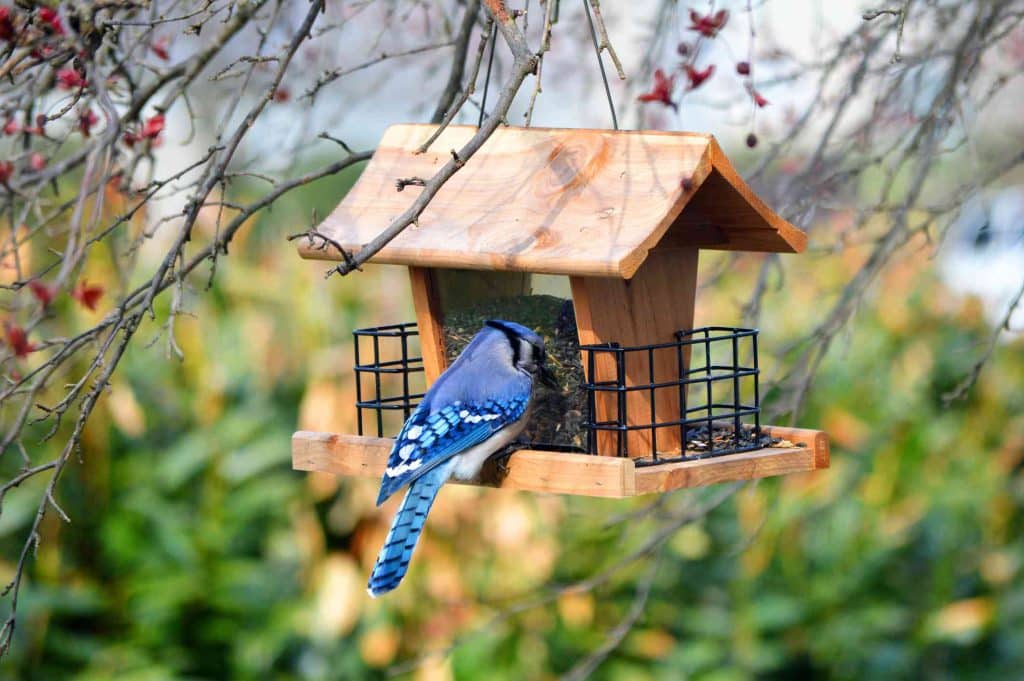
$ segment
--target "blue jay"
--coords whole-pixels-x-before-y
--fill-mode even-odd
[[[543,340],[531,330],[514,322],[491,320],[474,337],[448,369],[439,377],[401,429],[390,454],[377,501],[378,506],[401,488],[409,485],[369,579],[367,592],[374,597],[393,590],[403,578],[430,508],[442,484],[452,477],[463,480],[475,478],[486,460],[514,441],[526,425],[535,377],[555,388],[555,379],[547,367]]]

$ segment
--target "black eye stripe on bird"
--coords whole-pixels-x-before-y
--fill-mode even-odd
[[[491,319],[427,392],[420,404],[401,429],[390,454],[377,501],[378,506],[400,489],[408,487],[369,579],[367,592],[374,597],[395,589],[403,578],[430,508],[442,484],[451,478],[466,479],[476,478],[485,460],[514,441],[525,426],[535,378],[554,386],[554,378],[546,366],[543,340],[536,333],[518,323]]]

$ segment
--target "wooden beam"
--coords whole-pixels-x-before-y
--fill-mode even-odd
[[[798,447],[772,448],[693,461],[636,467],[632,459],[520,449],[509,457],[502,470],[495,461],[488,462],[479,480],[468,483],[516,490],[610,498],[621,498],[731,481],[819,470],[829,466],[829,445],[827,435],[822,431],[764,426],[764,430],[773,437],[784,438]],[[297,470],[326,472],[341,476],[381,478],[394,440],[389,439],[338,434],[297,431],[292,438],[293,467]]]
[[[762,425],[762,432],[773,438],[777,438],[799,446],[813,449],[815,456],[814,469],[822,469],[830,467],[830,442],[827,433],[819,430],[767,425]]]
[[[818,430],[763,425],[762,432],[770,437],[785,441],[796,446],[769,448],[708,459],[646,467],[636,468],[636,494],[667,492],[675,489],[695,487],[731,481],[760,478],[825,469],[830,466],[830,447],[827,433]]]
[[[706,459],[635,468],[636,494],[661,493],[683,488],[697,487],[726,482],[767,477],[812,471],[819,468],[819,460],[813,448],[769,448]]]
[[[621,498],[635,495],[632,459],[528,450],[521,450],[512,454],[505,463],[505,470],[501,470],[496,462],[488,462],[479,480],[473,484],[535,492]],[[298,470],[327,472],[343,476],[357,476],[379,478],[383,475],[393,439],[298,431],[292,437],[293,467]]]
[[[443,314],[434,270],[422,267],[409,267],[411,288],[419,335],[427,388],[434,383],[447,367],[447,363],[443,330]]]
[[[581,346],[616,342],[625,347],[673,342],[677,331],[693,328],[698,265],[698,249],[692,247],[667,250],[654,249],[631,280],[585,277],[570,277]],[[680,410],[678,386],[656,389],[654,397],[654,422],[663,423],[679,420]],[[652,424],[650,391],[638,390],[626,394],[626,420],[629,425]],[[672,349],[660,349],[653,353],[653,378],[655,383],[678,381],[681,374],[677,353]],[[626,353],[625,384],[631,386],[650,384],[652,380],[651,362],[646,352]],[[651,429],[629,431],[627,437],[629,457],[651,457],[653,449]],[[616,393],[601,391],[595,397],[597,420],[602,421],[616,420],[619,412]],[[681,444],[680,428],[658,428],[656,435],[658,452],[666,454],[679,453]],[[595,376],[600,381],[616,380],[616,365],[612,353],[596,353]],[[617,455],[617,432],[601,431],[598,435],[598,454]],[[684,365],[689,362],[688,347],[683,354]],[[589,371],[588,361],[583,357],[584,371]]]

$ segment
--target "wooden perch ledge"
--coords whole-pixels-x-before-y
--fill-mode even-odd
[[[536,492],[580,495],[611,498],[622,498],[731,481],[811,471],[829,467],[829,441],[824,431],[764,426],[762,430],[771,436],[796,445],[789,448],[769,448],[699,460],[637,467],[631,458],[526,450],[517,451],[509,457],[502,471],[493,459],[485,467],[480,480],[472,484]],[[382,477],[393,439],[303,431],[297,431],[292,438],[293,467],[297,470],[325,472],[343,476]]]

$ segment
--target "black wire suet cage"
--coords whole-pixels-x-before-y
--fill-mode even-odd
[[[633,457],[637,466],[693,460],[759,449],[769,444],[761,429],[757,329],[711,326],[678,332],[672,342],[639,346],[612,344],[579,346],[587,377],[596,377],[599,366],[614,367],[608,379],[582,381],[579,388],[586,392],[587,413],[583,420],[585,453],[598,454],[599,439],[611,437],[615,456]],[[423,359],[419,352],[417,324],[405,323],[356,330],[354,334],[357,422],[359,435],[366,434],[368,419],[378,437],[394,434],[423,397],[425,388]],[[679,409],[668,418],[656,413],[656,394],[660,391],[676,391]],[[668,429],[675,429],[683,446],[673,451],[659,451],[658,438]],[[649,433],[650,451],[630,452],[628,434],[639,431]],[[597,400],[614,400],[612,419],[596,420]],[[674,362],[675,371],[670,380],[656,380],[655,365],[664,366],[667,361]],[[627,367],[643,366],[646,374],[641,382]],[[535,442],[529,446],[538,449],[566,449]],[[642,419],[635,412],[638,404],[649,410]]]

